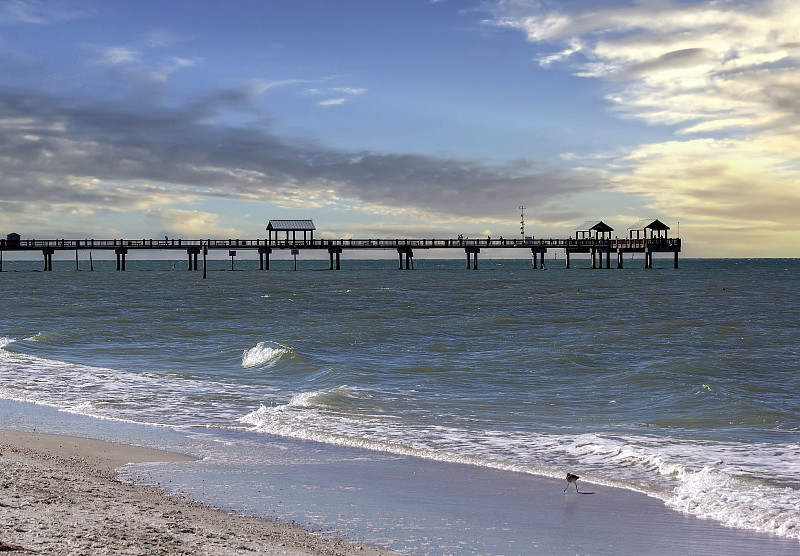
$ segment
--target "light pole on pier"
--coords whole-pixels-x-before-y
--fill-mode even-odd
[[[520,205],[519,208],[521,212],[520,231],[523,242],[524,240],[524,213],[525,207]]]

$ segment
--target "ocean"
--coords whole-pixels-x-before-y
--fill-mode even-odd
[[[482,259],[478,270],[466,270],[464,261],[428,259],[417,256],[414,270],[398,270],[396,260],[342,261],[342,271],[329,271],[325,260],[273,261],[271,271],[258,271],[258,261],[211,261],[208,276],[186,270],[186,261],[128,261],[126,272],[113,271],[113,261],[94,261],[94,272],[75,270],[75,261],[56,261],[54,272],[42,272],[40,261],[4,261],[0,281],[0,398],[33,407],[11,427],[24,428],[51,410],[65,433],[102,436],[120,426],[131,443],[189,452],[204,458],[196,464],[147,464],[130,468],[130,478],[236,512],[292,521],[360,541],[431,554],[447,554],[468,536],[469,526],[449,534],[448,518],[399,501],[396,513],[370,500],[370,462],[400,462],[412,477],[416,462],[436,462],[444,477],[455,466],[499,470],[498,480],[523,473],[562,478],[566,469],[579,473],[584,481],[638,491],[663,502],[668,508],[736,528],[800,540],[800,483],[800,259],[683,259],[675,270],[670,259],[658,259],[645,271],[642,259],[625,261],[625,269],[589,269],[589,260],[547,261],[547,271],[531,269],[530,260]],[[350,486],[302,479],[333,458],[354,474]],[[501,553],[491,543],[501,543],[506,554],[517,532],[512,528],[482,536],[480,548],[455,550],[461,553]]]

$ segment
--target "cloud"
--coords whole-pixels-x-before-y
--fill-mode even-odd
[[[619,83],[616,91],[607,97],[623,115],[656,124],[690,124],[684,129],[693,130],[698,120],[722,120],[738,128],[746,118],[755,128],[771,121],[798,115],[796,103],[778,105],[770,101],[771,82],[779,81],[790,87],[800,86],[797,43],[800,39],[800,4],[790,0],[771,0],[764,2],[652,2],[614,8],[592,9],[577,13],[549,12],[530,7],[523,11],[522,4],[501,2],[497,8],[493,24],[522,31],[531,42],[568,45],[558,53],[541,55],[540,61],[544,66],[569,62],[576,75]],[[726,126],[717,124],[710,127],[720,129]]]
[[[107,47],[97,49],[97,56],[96,63],[106,65],[113,65],[130,64],[139,62],[141,58],[141,52],[133,48],[116,46],[118,47]]]
[[[345,103],[347,99],[343,98],[334,98],[325,100],[317,102],[317,105],[325,107],[330,106],[340,105]]]
[[[145,34],[141,41],[125,45],[84,44],[83,49],[89,52],[89,64],[116,72],[113,76],[113,80],[117,80],[122,76],[136,83],[150,83],[160,84],[166,82],[172,74],[184,69],[198,66],[202,63],[202,59],[197,57],[190,58],[166,53],[164,49],[178,41],[173,37],[162,30]]]
[[[786,165],[786,158],[778,154],[762,140],[732,140],[697,139],[640,146],[617,162],[628,170],[620,175],[617,182],[620,190],[649,197],[659,210],[691,217],[698,223],[727,222],[726,226],[765,227],[783,226],[796,228],[796,212],[800,204],[800,190],[797,186],[798,168]]]
[[[75,6],[73,2],[61,1],[19,0],[7,0],[0,3],[0,25],[25,24],[45,25],[58,22],[87,17],[88,13],[85,9]]]
[[[352,97],[361,95],[366,93],[366,89],[354,87],[333,87],[328,89],[310,88],[305,91],[305,94],[312,96],[329,96],[330,98],[317,102],[316,105],[323,107],[336,106],[344,104]]]
[[[106,103],[93,99],[64,99],[40,93],[0,90],[0,207],[24,207],[46,197],[63,213],[89,206],[98,214],[125,210],[162,211],[172,206],[217,198],[267,202],[280,206],[331,207],[375,213],[400,211],[435,217],[489,218],[508,214],[509,207],[534,198],[541,206],[573,193],[601,188],[604,180],[596,172],[566,169],[526,159],[495,165],[486,161],[333,149],[309,140],[283,138],[270,131],[267,116],[239,126],[220,123],[208,116],[247,98],[250,92],[245,88],[207,95],[201,102],[189,103],[181,108],[120,102]]]
[[[799,235],[795,214],[800,210],[800,161],[797,136],[800,131],[800,49],[800,4],[793,0],[684,2],[675,0],[625,4],[567,12],[569,3],[554,4],[552,11],[541,5],[508,0],[496,3],[491,24],[520,31],[540,48],[556,48],[556,53],[539,55],[540,64],[552,71],[562,66],[580,77],[604,81],[611,109],[620,117],[668,127],[675,140],[633,146],[610,165],[617,191],[649,198],[655,213],[686,214],[711,227],[723,223],[744,227],[790,230]]]
[[[148,222],[149,229],[158,229],[171,236],[182,237],[239,237],[241,230],[225,225],[218,214],[193,210],[167,209],[145,211],[145,217]]]

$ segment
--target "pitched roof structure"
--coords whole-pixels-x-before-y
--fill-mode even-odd
[[[268,231],[310,231],[316,229],[312,220],[270,220],[266,229]]]
[[[586,221],[580,226],[575,230],[580,231],[593,231],[602,233],[605,232],[610,232],[614,230],[612,228],[602,221]]]
[[[665,224],[658,219],[654,220],[648,219],[642,219],[627,228],[630,230],[642,230],[646,229],[661,230],[668,230],[671,228]]]
[[[629,227],[628,228],[630,237],[633,238],[634,234],[639,237],[640,233],[647,237],[647,230],[650,230],[650,237],[667,237],[666,233],[671,228],[657,219],[653,220],[649,219],[641,219]]]

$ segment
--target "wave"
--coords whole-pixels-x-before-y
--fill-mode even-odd
[[[64,411],[99,418],[163,426],[231,426],[246,408],[252,408],[261,400],[273,396],[275,390],[268,386],[256,386],[227,381],[211,381],[174,372],[149,372],[139,373],[126,370],[73,363],[0,349],[0,397],[54,407]],[[1,338],[0,348],[7,346],[13,339]]]
[[[259,409],[239,418],[240,422],[259,432],[375,451],[561,478],[565,469],[578,469],[587,482],[634,490],[662,500],[668,507],[730,526],[800,539],[800,490],[782,485],[794,481],[800,472],[800,445],[709,443],[700,441],[640,436],[615,436],[595,434],[544,434],[468,429],[404,420],[389,412],[374,410],[381,407],[379,393],[345,387],[297,393],[288,403],[271,406],[262,404]],[[772,484],[765,476],[775,478]]]
[[[84,335],[78,330],[71,329],[69,330],[57,330],[45,332],[40,332],[30,337],[23,339],[26,341],[35,342],[43,344],[49,344],[56,345],[65,340],[80,338]]]
[[[264,367],[273,367],[285,354],[290,353],[291,349],[280,345],[267,342],[261,342],[252,348],[243,351],[241,365],[243,368]]]

